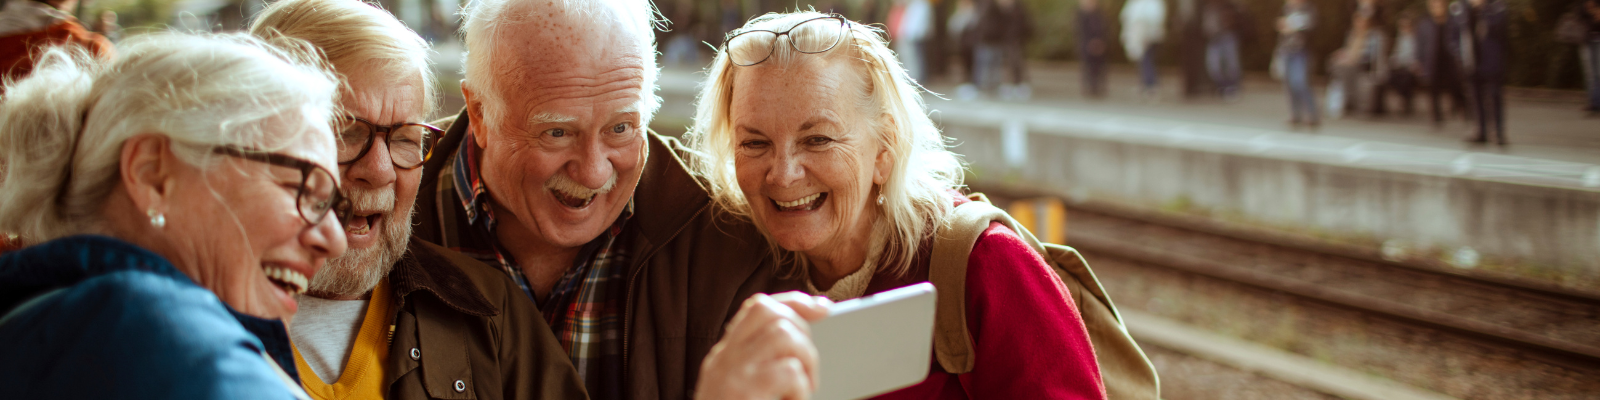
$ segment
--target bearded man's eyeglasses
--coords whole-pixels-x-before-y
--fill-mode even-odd
[[[400,169],[413,169],[422,165],[429,157],[433,146],[443,133],[442,129],[423,123],[404,123],[381,126],[361,118],[352,116],[346,116],[340,120],[338,134],[339,144],[338,161],[339,165],[351,165],[363,158],[368,154],[379,136],[386,136],[386,145],[393,165]]]

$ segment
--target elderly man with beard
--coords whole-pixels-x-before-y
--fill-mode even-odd
[[[699,178],[685,169],[687,150],[678,140],[646,131],[657,105],[653,9],[647,0],[479,0],[465,11],[464,35],[468,52],[462,89],[467,104],[459,117],[436,124],[449,128],[426,165],[418,207],[416,235],[501,267],[535,301],[594,398],[685,398],[691,395],[703,359],[722,334],[725,324],[751,295],[800,289],[803,281],[782,278],[761,235],[751,225],[715,212]],[[774,301],[758,295],[752,303]]]
[[[257,17],[251,32],[262,37],[288,36],[321,49],[331,65],[346,80],[341,107],[347,114],[338,128],[340,173],[352,208],[344,224],[350,249],[313,276],[290,332],[303,386],[315,399],[372,398],[475,398],[479,399],[582,398],[586,396],[574,370],[543,320],[515,283],[499,271],[456,252],[411,237],[410,219],[430,144],[442,132],[421,122],[434,108],[434,92],[425,42],[390,15],[360,0],[286,0],[272,4]]]

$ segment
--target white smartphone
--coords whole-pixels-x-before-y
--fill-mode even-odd
[[[811,323],[811,337],[819,353],[820,386],[812,398],[822,400],[858,399],[881,394],[916,384],[924,380],[929,372],[937,292],[932,284],[925,282],[833,304],[828,317]]]

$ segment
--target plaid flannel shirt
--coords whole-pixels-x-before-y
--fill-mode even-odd
[[[464,243],[460,251],[489,265],[499,266],[535,302],[559,341],[568,353],[591,397],[595,399],[622,399],[622,303],[625,297],[624,274],[628,260],[624,244],[618,240],[626,221],[632,216],[633,205],[631,199],[629,205],[606,232],[583,246],[572,265],[544,299],[538,298],[528,285],[528,281],[512,255],[502,249],[497,242],[481,243],[476,247]],[[485,237],[494,238],[497,224],[487,191],[478,169],[480,154],[469,133],[457,154],[453,167],[454,186],[465,210],[472,229],[481,230]]]

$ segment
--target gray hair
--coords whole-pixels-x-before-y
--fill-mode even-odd
[[[284,119],[325,125],[331,121],[337,94],[335,80],[304,47],[286,43],[275,45],[241,34],[207,36],[155,34],[129,39],[111,62],[90,57],[81,50],[59,47],[42,50],[39,67],[27,78],[6,84],[5,97],[0,103],[0,215],[0,231],[18,234],[26,241],[35,243],[74,234],[103,231],[101,208],[119,184],[121,149],[127,139],[139,134],[158,133],[171,139],[171,149],[182,161],[199,166],[214,165],[216,158],[209,150],[218,145],[240,145],[275,152],[307,139],[314,132],[331,135],[330,131],[280,130],[265,128]]]
[[[326,56],[329,63],[342,68],[357,68],[370,61],[380,61],[379,68],[362,72],[372,74],[390,74],[396,76],[420,76],[423,102],[422,109],[417,111],[425,118],[432,113],[437,104],[437,91],[433,72],[429,62],[429,44],[418,35],[377,5],[358,0],[283,0],[271,4],[257,15],[250,28],[250,33],[263,38],[285,36],[308,42]]]
[[[882,206],[887,237],[872,239],[885,241],[883,268],[893,273],[905,273],[923,241],[931,236],[953,207],[953,200],[949,191],[962,185],[963,167],[960,157],[948,149],[948,141],[930,119],[921,95],[922,88],[909,77],[877,28],[850,21],[846,39],[825,54],[809,56],[848,57],[864,84],[860,98],[869,128],[876,133],[878,142],[892,160],[892,168],[880,191],[885,200]],[[735,217],[749,218],[751,209],[738,185],[735,167],[735,141],[730,112],[735,73],[744,68],[787,67],[804,55],[786,43],[777,43],[769,60],[755,66],[739,67],[731,63],[728,53],[752,51],[744,48],[720,49],[709,70],[709,78],[698,96],[694,127],[684,137],[698,153],[691,161],[693,170],[706,178],[714,202]],[[728,37],[749,30],[785,31],[802,22],[827,15],[812,11],[771,13],[755,18]],[[784,40],[806,41],[829,40],[812,36],[833,33],[822,31],[793,31]],[[795,253],[799,267],[806,268],[806,259]]]
[[[563,10],[566,14],[592,22],[599,26],[610,24],[605,18],[617,18],[617,23],[634,27],[643,36],[641,46],[650,53],[643,56],[643,92],[639,108],[642,126],[647,127],[661,104],[656,92],[659,69],[656,61],[654,28],[662,21],[650,0],[474,0],[462,10],[463,23],[461,28],[466,50],[463,73],[466,86],[475,89],[474,93],[487,99],[484,111],[487,120],[496,112],[501,102],[492,71],[492,59],[493,39],[504,25],[534,18],[535,6],[551,7]],[[605,4],[614,4],[622,9],[613,13]]]

